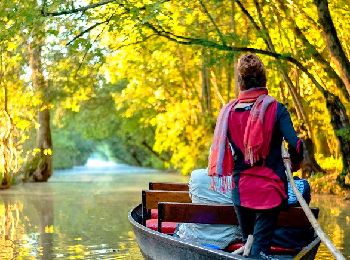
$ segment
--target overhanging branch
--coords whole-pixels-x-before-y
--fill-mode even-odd
[[[109,4],[109,3],[116,2],[116,0],[105,0],[98,3],[88,5],[77,8],[69,9],[70,10],[65,10],[58,12],[47,12],[46,10],[42,10],[41,13],[44,16],[54,16],[52,17],[59,16],[73,14],[80,12],[84,12],[90,9]]]
[[[126,44],[120,45],[116,48],[116,50],[120,50],[120,49],[134,45],[137,45],[145,42],[151,38],[159,35],[153,34],[150,35],[146,36],[141,40]]]
[[[72,43],[77,39],[84,35],[85,34],[89,32],[100,25],[107,23],[112,19],[110,17],[109,19],[101,22],[98,22],[89,27],[81,32],[77,35],[71,40],[66,44],[66,46],[70,45]]]
[[[241,10],[248,18],[253,25],[254,27],[257,31],[261,31],[261,29],[258,24],[257,24],[252,16],[244,6],[240,0],[233,0],[237,3]]]
[[[102,1],[97,3],[84,6],[77,8],[73,8],[68,10],[64,10],[56,12],[47,12],[46,7],[46,6],[42,8],[41,13],[44,16],[48,16],[55,17],[65,15],[76,14],[74,13],[84,12],[90,9],[93,9],[102,6],[112,3],[115,3],[122,7],[123,7],[129,10],[130,10],[130,8],[126,8],[126,6],[125,4],[118,2],[116,1],[118,0],[104,0]],[[144,10],[150,5],[146,5],[144,6],[137,9],[139,10]],[[162,4],[171,0],[163,0],[158,2],[160,3],[158,4]]]
[[[92,42],[93,43],[95,43],[97,40],[102,34],[105,29],[108,25],[108,24],[114,15],[111,15],[109,19],[108,20],[107,19],[105,24],[106,24],[100,32]],[[78,72],[81,68],[86,57],[91,47],[89,47],[85,52],[83,57],[75,73],[75,78]]]
[[[145,25],[155,33],[160,36],[164,37],[171,41],[181,44],[186,45],[194,45],[214,48],[215,49],[224,51],[241,52],[252,52],[264,55],[275,58],[275,59],[288,61],[296,66],[308,76],[315,85],[320,92],[324,94],[327,92],[318,82],[315,78],[302,63],[295,58],[288,54],[283,54],[255,48],[247,47],[240,47],[223,45],[209,40],[197,38],[187,37],[181,36],[167,31],[158,25],[157,27],[147,21]]]
[[[211,14],[209,12],[207,8],[202,0],[199,0],[200,4],[204,11],[206,15],[207,15],[214,27],[217,32],[217,33],[220,38],[223,45],[226,45],[226,42],[224,37],[218,26],[215,21]]]

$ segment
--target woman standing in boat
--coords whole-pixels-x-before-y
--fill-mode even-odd
[[[237,82],[240,92],[238,98],[223,107],[217,120],[211,152],[209,159],[209,175],[219,177],[223,191],[232,189],[235,209],[242,232],[244,244],[249,234],[253,234],[254,240],[249,257],[268,259],[269,251],[273,233],[281,207],[286,203],[287,195],[287,180],[283,160],[281,154],[281,146],[283,138],[289,143],[289,150],[294,168],[299,165],[303,157],[302,142],[297,136],[286,108],[269,95],[266,86],[266,73],[262,62],[255,54],[246,54],[239,59],[237,68],[238,78]],[[233,182],[231,184],[228,177],[233,174]],[[218,186],[214,182],[212,187]]]

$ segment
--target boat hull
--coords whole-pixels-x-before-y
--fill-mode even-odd
[[[157,232],[145,227],[146,226],[141,225],[142,207],[139,205],[129,212],[128,218],[132,226],[139,246],[142,254],[145,259],[158,260],[183,260],[187,259],[196,260],[206,260],[211,259],[215,260],[238,259],[250,259],[241,256],[218,250],[214,250],[198,245],[186,242],[175,237]],[[308,247],[303,250],[303,254],[299,255],[296,259],[310,260],[314,259],[319,245],[319,239],[315,239]],[[278,259],[293,259],[293,256],[287,255],[282,256],[277,256]]]

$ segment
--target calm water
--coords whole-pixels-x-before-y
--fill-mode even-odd
[[[187,181],[187,177],[156,172],[151,170],[120,165],[102,164],[98,168],[92,167],[82,167],[66,171],[56,171],[50,182],[41,184],[31,183],[22,184],[5,191],[0,191],[0,259],[142,259],[127,219],[127,211],[140,202],[141,188],[147,188],[149,181]],[[313,196],[313,203],[321,208],[320,222],[326,232],[346,256],[350,260],[350,202],[331,196]],[[326,249],[322,247],[318,255],[318,259],[331,259]],[[87,166],[95,166],[94,161]]]

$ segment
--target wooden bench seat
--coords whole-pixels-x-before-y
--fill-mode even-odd
[[[191,201],[188,191],[175,191],[153,190],[142,190],[142,224],[151,228],[157,231],[158,223],[158,219],[154,217],[159,214],[153,210],[158,211],[158,202],[177,202],[190,203]],[[170,225],[175,227],[176,223],[172,224],[167,223],[167,227]],[[171,229],[167,228],[167,233],[169,233]],[[156,220],[150,220],[152,216]],[[151,210],[153,211],[151,215]]]
[[[211,204],[179,203],[175,202],[171,203],[167,202],[158,202],[158,212],[159,226],[164,221],[178,222],[183,223],[219,224],[238,225],[238,222],[233,205]],[[277,226],[286,227],[310,227],[310,224],[304,212],[301,207],[291,207],[284,211],[281,211],[278,219]],[[317,208],[311,208],[312,211],[316,218],[318,217],[319,209]]]
[[[187,223],[210,224],[238,225],[238,222],[233,205],[227,205],[215,204],[215,205],[187,203],[180,203],[158,202],[158,226],[157,230],[161,233],[162,229],[163,223],[168,222]],[[280,227],[310,228],[311,225],[301,207],[291,207],[284,211],[281,211],[278,219],[277,226]],[[296,254],[297,250],[273,246],[270,251],[274,254]],[[231,252],[239,248],[243,244],[239,243],[231,244],[226,250]],[[312,211],[316,218],[318,218],[319,210],[318,208],[311,208]]]
[[[149,190],[154,190],[173,191],[188,191],[189,189],[188,183],[172,182],[150,182],[149,185]],[[151,209],[150,218],[153,219],[158,219],[158,210],[156,207],[155,209]]]

